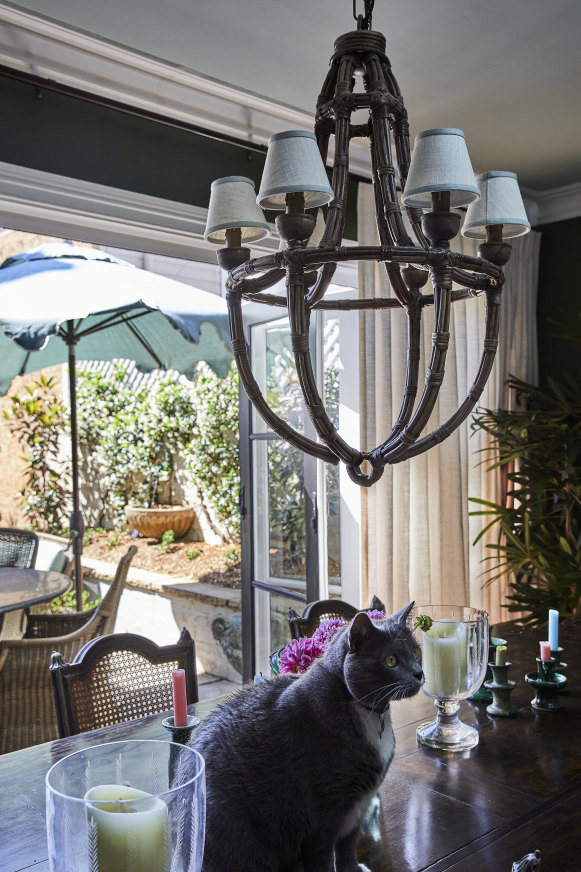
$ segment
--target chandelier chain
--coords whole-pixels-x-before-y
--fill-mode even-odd
[[[365,15],[357,15],[356,8],[356,0],[353,0],[353,16],[357,23],[358,29],[367,30],[371,30],[371,18],[375,0],[364,0]]]

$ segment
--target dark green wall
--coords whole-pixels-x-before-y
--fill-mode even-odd
[[[202,207],[208,204],[211,180],[226,175],[242,175],[252,178],[258,190],[264,162],[264,151],[255,151],[149,118],[140,117],[110,106],[99,105],[68,93],[60,93],[33,82],[18,80],[0,72],[0,108],[4,123],[4,134],[0,139],[0,161],[6,162]],[[350,185],[346,238],[356,239],[356,185]]]
[[[558,378],[563,370],[578,370],[581,364],[581,284],[577,259],[579,240],[581,232],[581,217],[550,224],[534,228],[541,232],[538,299],[537,312],[539,348],[539,377],[542,384],[548,376]],[[576,338],[576,342],[566,340],[561,336],[564,332]],[[561,322],[557,326],[552,321]]]

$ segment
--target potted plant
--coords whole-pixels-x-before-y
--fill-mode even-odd
[[[546,387],[537,387],[514,378],[509,379],[509,388],[518,394],[522,402],[518,410],[485,410],[472,424],[490,435],[495,460],[489,469],[502,468],[507,480],[506,500],[501,504],[473,498],[483,508],[471,514],[484,516],[488,521],[478,539],[495,526],[499,535],[497,543],[488,545],[491,551],[488,583],[507,574],[511,575],[508,611],[525,612],[524,621],[535,626],[546,624],[549,608],[557,609],[563,618],[577,619],[581,608],[581,371],[572,374],[564,372],[560,380],[549,379]]]
[[[195,511],[192,507],[175,504],[176,474],[176,463],[181,452],[185,452],[191,441],[197,413],[192,400],[169,378],[158,384],[150,394],[146,412],[139,422],[140,436],[133,442],[132,449],[133,461],[129,467],[132,471],[133,488],[131,494],[129,504],[125,506],[125,515],[130,525],[144,536],[159,539],[171,529],[176,540],[186,534],[195,518]]]

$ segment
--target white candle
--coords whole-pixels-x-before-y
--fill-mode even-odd
[[[143,791],[122,785],[102,785],[90,789],[84,797],[91,802],[87,807],[87,819],[89,854],[97,857],[99,872],[169,872],[165,849],[168,808],[164,801]],[[133,804],[127,800],[139,800]]]
[[[467,667],[467,632],[464,624],[450,619],[434,621],[431,628],[424,633],[423,658],[423,668],[425,679],[424,689],[432,696],[438,699],[452,698],[466,691]]]
[[[557,651],[558,645],[559,611],[550,608],[548,615],[549,615],[549,637],[548,639],[551,651]]]

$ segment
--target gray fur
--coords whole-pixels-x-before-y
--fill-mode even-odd
[[[190,742],[205,757],[207,782],[207,820],[203,872],[362,872],[367,868],[357,863],[355,852],[361,819],[384,777],[393,756],[394,742],[389,710],[390,700],[416,695],[422,682],[421,661],[413,657],[417,645],[406,622],[411,605],[393,617],[372,622],[362,613],[336,635],[326,653],[300,677],[282,676],[243,688],[203,721]],[[397,655],[398,665],[391,669],[384,663],[388,653]]]

